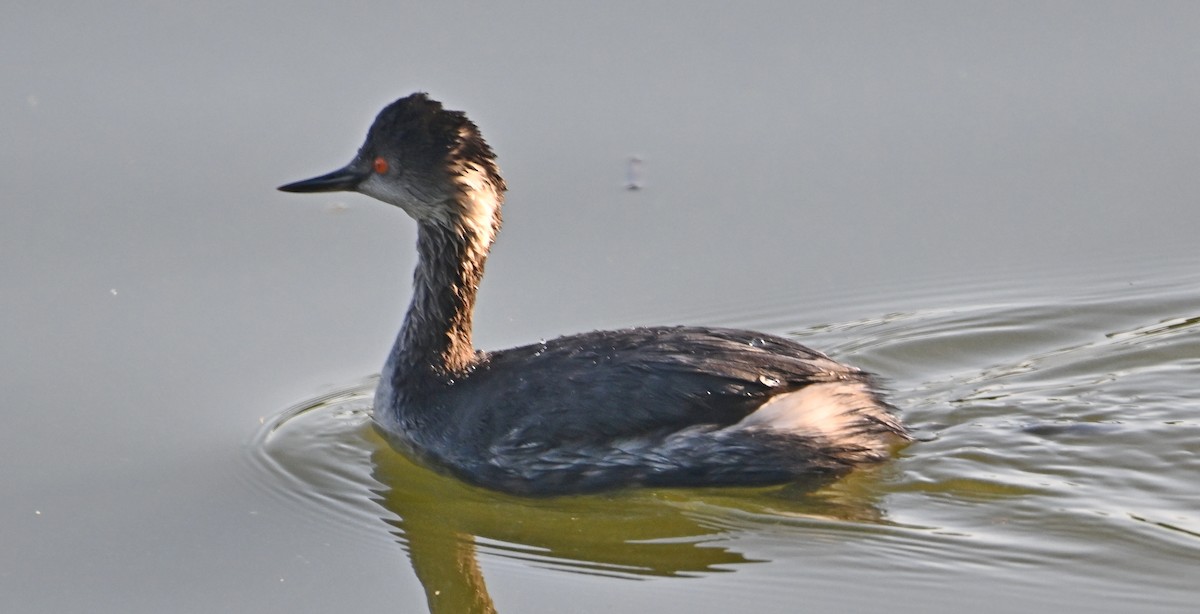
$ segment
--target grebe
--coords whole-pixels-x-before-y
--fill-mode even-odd
[[[474,485],[515,494],[548,495],[589,492],[628,486],[749,486],[833,478],[859,465],[886,460],[894,444],[911,439],[867,374],[785,338],[754,332],[721,328],[658,327],[584,333],[503,351],[479,352],[472,344],[472,313],[489,249],[501,225],[501,207],[506,187],[490,147],[464,113],[447,109],[421,92],[392,102],[379,113],[355,159],[340,170],[278,188],[288,192],[356,191],[401,208],[418,223],[418,256],[410,307],[381,373],[373,419],[395,448]]]

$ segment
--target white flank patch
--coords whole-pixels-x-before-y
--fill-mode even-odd
[[[862,437],[860,411],[870,414],[883,411],[865,383],[857,381],[836,381],[812,384],[802,389],[772,397],[757,409],[732,427],[767,427],[775,430],[791,432],[803,436],[820,436],[848,443],[857,443],[873,449],[878,443],[875,437]]]

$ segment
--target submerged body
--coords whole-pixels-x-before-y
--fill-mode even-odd
[[[561,494],[630,486],[708,486],[759,485],[834,477],[862,464],[886,460],[893,444],[909,439],[867,374],[787,339],[748,331],[691,327],[643,328],[573,335],[534,345],[488,353],[476,351],[471,342],[471,315],[488,250],[498,230],[504,185],[491,151],[468,118],[416,93],[383,109],[355,160],[339,171],[281,187],[286,191],[358,191],[402,208],[419,223],[418,259],[412,302],[381,376],[376,402],[375,421],[397,448],[463,480],[492,489],[521,494]]]

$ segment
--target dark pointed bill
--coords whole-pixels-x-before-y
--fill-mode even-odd
[[[282,191],[299,193],[345,191],[353,191],[361,181],[369,175],[369,170],[364,172],[353,168],[353,164],[324,175],[283,185],[277,188]]]

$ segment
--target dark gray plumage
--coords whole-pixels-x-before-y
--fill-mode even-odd
[[[492,153],[474,125],[460,112],[447,111],[423,94],[413,94],[384,108],[355,159],[342,170],[280,188],[288,192],[355,190],[401,207],[419,223],[418,261],[409,311],[382,373],[376,400],[376,422],[398,448],[471,483],[513,493],[542,495],[592,491],[631,485],[668,486],[760,485],[837,476],[860,464],[886,460],[893,444],[910,438],[867,374],[784,338],[741,330],[689,327],[645,328],[587,333],[493,353],[477,352],[471,343],[471,315],[487,252],[499,228],[504,185]]]

